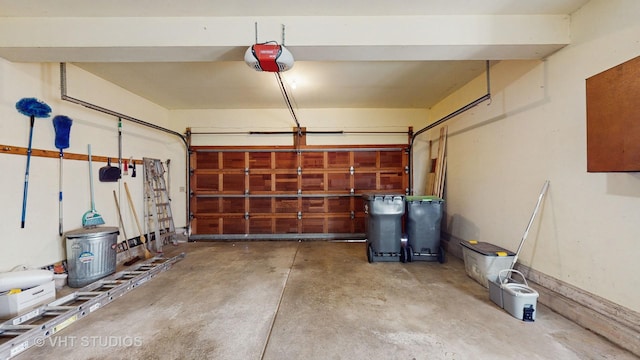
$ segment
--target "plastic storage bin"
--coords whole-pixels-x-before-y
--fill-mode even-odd
[[[475,280],[486,288],[488,288],[488,280],[496,281],[501,270],[511,268],[515,253],[489,243],[483,242],[473,242],[463,241],[461,243],[466,274]]]
[[[66,241],[68,276],[67,280],[70,287],[82,287],[102,278],[115,272],[116,266],[116,258],[117,236],[119,232],[118,228],[114,227],[94,227],[92,228],[84,228],[71,231],[65,234]]]
[[[405,212],[404,196],[400,195],[376,195],[364,195],[365,205],[367,236],[367,258],[369,262],[380,261],[406,261],[406,252],[405,248],[401,246],[402,234],[402,217]]]
[[[421,260],[432,261],[437,260],[442,264],[445,259],[444,251],[440,245],[441,227],[441,223],[444,199],[432,196],[407,196],[405,199],[407,206],[406,212],[407,216],[406,230],[407,232],[407,261],[412,261]]]

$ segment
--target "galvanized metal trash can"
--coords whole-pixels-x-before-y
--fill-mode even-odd
[[[65,234],[66,240],[67,261],[68,275],[68,286],[76,288],[83,287],[115,272],[116,268],[117,242],[117,237],[120,230],[116,227],[92,227],[70,231]]]
[[[405,248],[401,246],[402,232],[402,217],[405,212],[404,195],[375,195],[364,195],[365,203],[367,238],[367,258],[369,262],[380,261],[406,261],[406,253]]]
[[[432,261],[436,260],[442,263],[445,261],[445,254],[443,249],[440,245],[441,227],[441,221],[442,217],[444,200],[440,198],[432,196],[407,196],[405,199],[407,206],[407,220],[406,224],[407,236],[407,261]]]

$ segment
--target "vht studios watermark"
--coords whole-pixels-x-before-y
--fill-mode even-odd
[[[55,337],[41,338],[37,338],[35,341],[35,345],[39,347],[47,345],[55,347],[99,347],[104,348],[127,347],[139,347],[143,345],[143,337],[127,336],[53,336]]]

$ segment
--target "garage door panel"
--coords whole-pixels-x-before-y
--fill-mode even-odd
[[[293,213],[297,214],[299,210],[298,202],[298,198],[275,198],[275,213]]]
[[[249,189],[250,193],[261,192],[268,192],[272,190],[272,174],[249,174]]]
[[[244,193],[245,187],[245,174],[223,174],[223,179],[222,190],[226,192]]]
[[[273,220],[270,218],[251,218],[249,221],[249,234],[270,234],[274,233],[273,224]]]
[[[245,160],[245,152],[226,152],[222,153],[223,159],[222,164],[224,169],[246,169]]]
[[[195,207],[194,211],[198,213],[218,213],[222,211],[220,204],[220,198],[207,198],[201,197],[196,199],[194,202],[194,207]]]
[[[306,234],[328,234],[326,236],[365,233],[364,200],[361,195],[373,192],[385,192],[402,193],[407,186],[407,175],[403,172],[408,160],[402,145],[366,146],[338,149],[334,146],[323,149],[304,146],[300,149],[285,150],[282,146],[272,150],[264,147],[241,149],[237,147],[196,147],[191,156],[195,168],[191,176],[191,185],[195,195],[190,202],[194,217],[191,234],[224,236],[253,235],[257,238],[264,234],[277,238],[278,234],[286,235],[297,234],[304,238]]]
[[[303,174],[301,177],[302,185],[301,187],[302,191],[324,191],[324,182],[325,174]]]
[[[333,152],[329,151],[327,154],[327,168],[334,169],[343,169],[347,170],[351,166],[350,161],[350,152]]]
[[[220,182],[218,174],[198,173],[195,175],[195,179],[193,189],[196,191],[218,191]]]
[[[377,173],[356,173],[354,176],[354,184],[356,191],[360,191],[377,190],[377,181],[376,183]]]
[[[351,197],[339,197],[337,198],[329,198],[326,200],[328,204],[328,208],[330,212],[337,213],[350,213],[351,209]]]
[[[276,192],[290,192],[297,193],[298,188],[298,176],[295,174],[276,174]]]
[[[351,185],[350,178],[351,180],[351,175],[347,173],[327,173],[328,183],[328,191],[348,191],[351,189]]]
[[[271,152],[249,152],[249,160],[248,169],[272,169],[272,156]]]
[[[298,224],[299,220],[296,218],[290,219],[292,218],[275,218],[276,228],[276,233],[285,234],[298,233]]]

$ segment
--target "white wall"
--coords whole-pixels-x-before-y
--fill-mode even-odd
[[[523,235],[544,181],[548,178],[551,183],[544,205],[525,243],[519,260],[525,265],[633,310],[640,311],[640,278],[636,272],[640,246],[638,239],[640,232],[640,176],[636,173],[586,173],[586,122],[585,79],[600,72],[640,55],[640,21],[640,2],[633,0],[593,0],[572,16],[572,44],[543,61],[504,61],[492,66],[492,100],[490,105],[482,104],[449,123],[448,164],[446,199],[446,232],[453,236],[450,246],[457,246],[454,241],[475,239],[492,243],[515,251]],[[436,119],[450,112],[463,103],[484,93],[484,77],[480,77],[432,109],[432,118]],[[427,135],[437,139],[437,128]]]
[[[15,103],[23,97],[35,97],[47,103],[52,109],[51,118],[35,119],[33,148],[57,151],[54,144],[55,136],[52,120],[55,115],[67,115],[73,120],[70,135],[70,146],[64,153],[87,154],[87,144],[92,144],[92,155],[113,157],[117,166],[118,150],[117,118],[60,99],[59,64],[34,64],[12,63],[0,59],[0,132],[0,145],[11,147],[28,147],[29,119],[16,110]],[[21,229],[20,224],[26,156],[0,153],[0,163],[4,172],[0,180],[0,226],[3,245],[0,254],[0,272],[21,265],[35,267],[44,266],[66,258],[64,239],[58,235],[58,159],[32,156],[31,160],[25,228]],[[185,185],[185,149],[177,137],[129,122],[123,121],[123,157],[172,159],[172,189],[176,226],[185,226],[185,198],[177,190]],[[70,65],[68,69],[68,95],[161,126],[167,126],[169,113],[164,109]],[[63,166],[64,232],[80,228],[82,215],[90,209],[88,162],[66,159]],[[138,235],[122,186],[117,183],[102,183],[98,181],[98,169],[106,164],[94,162],[93,171],[97,210],[104,218],[107,226],[119,226],[112,190],[117,190],[123,208],[127,234],[130,238]],[[142,167],[138,165],[136,178],[125,177],[136,203],[136,211],[142,216]]]

